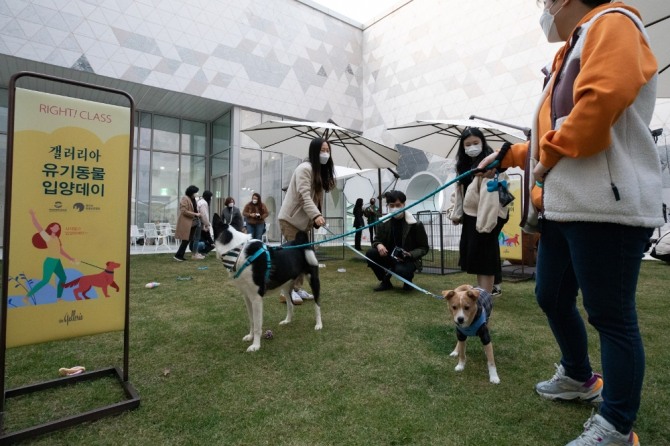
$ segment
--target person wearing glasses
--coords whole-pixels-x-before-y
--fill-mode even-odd
[[[376,234],[372,242],[372,247],[367,251],[368,265],[380,282],[374,291],[385,291],[393,288],[390,270],[408,282],[412,282],[415,272],[422,269],[422,257],[426,255],[429,249],[427,233],[422,223],[416,219],[410,211],[403,211],[378,224]],[[406,196],[402,191],[393,190],[386,193],[388,213],[392,214],[405,208]],[[403,282],[403,291],[410,291],[414,288],[408,283]]]

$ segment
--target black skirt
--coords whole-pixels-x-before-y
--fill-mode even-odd
[[[503,226],[507,220],[499,218],[495,228],[489,233],[479,233],[476,229],[476,218],[465,214],[462,221],[462,231],[459,248],[460,254],[459,264],[462,270],[469,274],[490,275],[495,275],[500,269],[501,260],[500,257],[500,250],[498,238]]]

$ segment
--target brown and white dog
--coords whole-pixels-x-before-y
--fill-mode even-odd
[[[120,264],[109,260],[106,264],[106,269],[99,273],[80,277],[64,284],[63,288],[69,288],[76,285],[78,286],[73,290],[75,300],[90,299],[86,294],[92,287],[100,287],[102,290],[105,297],[110,297],[107,291],[110,286],[119,292],[119,287],[114,280],[114,270],[120,267]]]
[[[479,336],[484,348],[487,360],[490,382],[496,384],[500,383],[495,363],[488,325],[488,320],[492,311],[493,303],[491,295],[484,290],[467,285],[462,285],[453,290],[444,290],[442,294],[449,306],[451,314],[456,325],[458,341],[456,347],[450,356],[458,356],[458,363],[454,371],[463,371],[466,361],[466,350],[465,343],[468,336]]]

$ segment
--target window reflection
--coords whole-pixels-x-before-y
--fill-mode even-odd
[[[154,152],[152,157],[151,172],[151,195],[150,218],[150,222],[168,222],[176,225],[178,195],[179,159],[179,155],[159,152]]]
[[[240,189],[237,197],[233,196],[238,204],[247,203],[251,198],[252,193],[256,191],[261,191],[260,186],[261,175],[264,174],[261,170],[261,151],[249,149],[240,149],[240,161],[239,165],[240,171]]]
[[[182,129],[181,150],[182,154],[205,155],[206,153],[206,123],[184,120],[182,122]]]
[[[179,150],[179,119],[175,118],[158,115],[154,115],[153,140],[153,150],[162,150],[176,152]]]

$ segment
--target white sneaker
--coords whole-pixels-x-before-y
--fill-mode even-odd
[[[301,305],[303,302],[303,300],[298,292],[299,291],[293,290],[291,292],[291,299],[293,304],[296,305]]]
[[[617,431],[611,423],[610,423],[599,414],[595,414],[590,417],[584,425],[585,430],[579,437],[565,446],[640,446],[639,440],[637,434],[631,430],[629,434],[622,434]]]
[[[560,364],[555,364],[556,372],[554,376],[549,380],[537,383],[535,387],[536,392],[541,396],[547,399],[554,400],[580,400],[586,402],[597,403],[602,402],[602,398],[601,394],[603,386],[603,381],[601,375],[593,373],[590,379],[585,382],[576,381],[566,375],[564,367]]]
[[[308,293],[307,291],[303,289],[300,289],[296,291],[296,292],[302,300],[313,300],[314,298],[314,296],[313,295]]]

